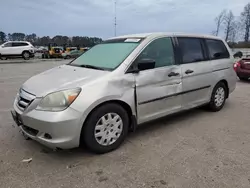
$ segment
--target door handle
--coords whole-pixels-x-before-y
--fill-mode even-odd
[[[176,72],[170,72],[168,75],[168,77],[179,76],[180,74]]]
[[[185,74],[190,74],[194,72],[195,71],[189,69],[185,71]]]

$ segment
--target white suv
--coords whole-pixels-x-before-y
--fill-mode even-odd
[[[28,42],[24,41],[10,41],[5,43],[0,46],[0,58],[5,57],[3,58],[12,57],[22,57],[26,60],[27,60],[31,57],[34,57],[35,50],[32,44]]]

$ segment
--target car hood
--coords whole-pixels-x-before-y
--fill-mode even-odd
[[[49,93],[54,92],[60,90],[81,87],[85,84],[92,82],[110,73],[110,72],[106,71],[91,69],[84,68],[66,65],[61,65],[63,66],[56,67],[39,74],[34,76],[29,79],[23,84],[22,89],[32,94],[36,95],[36,97],[43,97]]]

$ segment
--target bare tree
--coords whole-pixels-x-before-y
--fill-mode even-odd
[[[242,23],[242,24],[244,27],[245,32],[244,33],[244,41],[247,42],[249,41],[250,24],[250,3],[248,3],[244,8],[243,12],[241,13]]]
[[[229,33],[228,39],[229,41],[234,43],[235,42],[238,40],[240,32],[240,22],[238,21],[233,21],[231,31]]]
[[[228,41],[230,34],[231,36],[234,29],[235,23],[235,18],[232,11],[230,9],[230,11],[226,13],[224,18],[225,34],[225,40]]]
[[[216,26],[216,30],[214,31],[213,32],[214,35],[217,36],[218,36],[221,28],[222,23],[223,23],[226,12],[226,10],[224,10],[215,18]]]

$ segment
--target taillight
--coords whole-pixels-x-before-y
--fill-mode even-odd
[[[236,71],[239,66],[240,68],[241,64],[239,60],[238,62],[234,63],[234,70]]]

